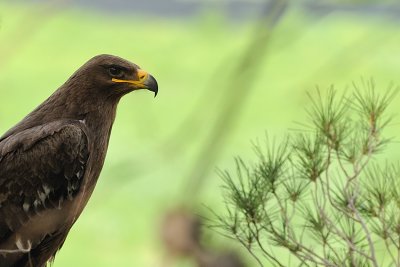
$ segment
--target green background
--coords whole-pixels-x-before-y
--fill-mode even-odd
[[[0,3],[0,131],[4,132],[44,100],[81,65],[92,56],[103,53],[118,55],[134,62],[155,76],[159,84],[159,95],[154,99],[151,93],[144,91],[135,92],[122,98],[114,126],[106,162],[96,189],[87,207],[71,231],[53,266],[138,266],[145,267],[162,266],[163,250],[158,241],[159,223],[165,210],[181,203],[184,194],[194,189],[186,186],[194,160],[203,146],[221,110],[221,103],[230,96],[225,89],[242,53],[252,40],[255,21],[250,19],[241,22],[228,20],[220,11],[209,10],[189,18],[167,18],[151,15],[110,14],[105,11],[75,8],[46,9],[43,5]],[[266,57],[261,57],[262,69],[247,100],[234,125],[224,136],[225,145],[211,171],[204,180],[202,189],[193,201],[199,213],[211,216],[206,206],[223,213],[223,200],[220,187],[222,183],[214,168],[233,168],[233,156],[240,155],[246,159],[254,159],[251,141],[264,138],[266,130],[270,136],[278,136],[299,127],[296,122],[303,122],[307,117],[304,110],[310,104],[306,92],[314,93],[317,85],[323,93],[332,84],[343,92],[350,91],[352,82],[373,77],[382,93],[391,82],[400,85],[400,20],[377,16],[338,12],[323,16],[314,16],[295,6],[290,8],[273,32]],[[225,245],[228,241],[214,232],[206,231],[205,239],[216,247]],[[397,143],[382,158],[398,159],[400,155]],[[398,117],[388,131],[389,136],[398,136]],[[393,101],[391,113],[399,113],[400,98]],[[183,260],[175,266],[192,266],[189,260]],[[228,247],[237,247],[229,242]],[[250,266],[256,265],[250,259]],[[243,69],[252,67],[244,65]]]

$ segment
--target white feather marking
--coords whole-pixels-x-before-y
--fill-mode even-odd
[[[45,202],[49,195],[51,190],[50,187],[45,184],[43,186],[42,184],[43,191],[38,190],[37,193],[39,198],[38,202],[39,201],[43,204],[45,204]]]
[[[37,191],[39,198],[40,202],[44,204],[46,199],[46,194],[43,192]]]
[[[22,239],[18,238],[15,243],[15,244],[20,252],[29,252],[31,249],[32,245],[30,240],[27,240],[27,243],[25,247],[21,240]]]
[[[30,207],[30,204],[26,202],[23,204],[23,210],[26,212],[28,212]]]
[[[51,190],[50,187],[45,184],[41,187],[43,187],[44,192],[46,195],[47,197],[49,195]]]

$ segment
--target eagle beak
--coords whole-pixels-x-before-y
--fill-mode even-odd
[[[147,89],[155,93],[154,97],[156,97],[158,92],[158,84],[156,80],[152,75],[148,74],[147,78],[146,79],[143,84],[145,87]]]
[[[141,89],[147,89],[155,93],[155,97],[157,95],[158,91],[158,84],[155,78],[144,70],[138,69],[137,75],[138,75],[139,80],[124,80],[113,78],[112,79],[113,82],[120,83],[128,83],[136,89],[136,90]]]

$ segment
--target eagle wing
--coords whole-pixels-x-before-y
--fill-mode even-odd
[[[78,121],[56,121],[47,124],[27,129],[4,138],[0,142],[0,248],[25,225],[32,227],[29,223],[40,217],[44,217],[48,210],[62,210],[63,203],[74,198],[79,190],[84,176],[87,162],[89,156],[88,139],[85,129],[84,124]],[[28,240],[34,246],[39,244],[49,233],[43,232],[33,240]]]

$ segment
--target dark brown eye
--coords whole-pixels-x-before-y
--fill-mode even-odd
[[[121,78],[123,75],[124,74],[122,69],[115,67],[110,67],[108,70],[109,74],[113,77],[117,78]]]

